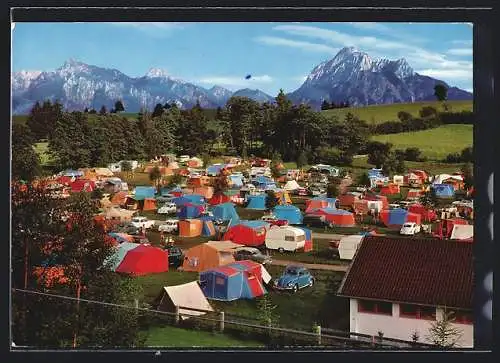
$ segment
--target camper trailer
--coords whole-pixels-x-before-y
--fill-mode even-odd
[[[274,250],[278,250],[281,254],[285,251],[296,251],[300,249],[304,248],[305,242],[305,234],[304,230],[295,227],[285,226],[273,226],[266,232],[265,244],[266,248]]]
[[[330,249],[333,255],[334,256],[342,260],[352,260],[364,236],[365,235],[350,235],[344,237],[339,240],[335,240],[330,242]]]

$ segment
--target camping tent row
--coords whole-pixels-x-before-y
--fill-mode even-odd
[[[388,209],[384,210],[380,213],[380,217],[383,223],[386,227],[393,228],[400,228],[405,223],[409,222],[413,222],[420,225],[422,220],[421,214],[409,212],[408,210],[400,208],[393,209]]]
[[[326,221],[334,226],[341,227],[350,227],[355,226],[355,221],[354,214],[345,210],[341,209],[329,208],[322,208],[318,209],[309,210],[308,214],[315,215],[325,216]]]
[[[159,273],[168,271],[168,252],[157,247],[152,246],[148,244],[140,244],[127,242],[123,242],[116,246],[114,253],[104,262],[110,266],[112,271],[138,276],[155,273]]]

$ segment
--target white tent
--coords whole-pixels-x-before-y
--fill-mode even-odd
[[[175,310],[175,307],[182,307],[203,310],[205,311],[198,311],[180,308],[179,312],[181,315],[181,319],[188,319],[192,316],[198,316],[205,315],[207,311],[214,311],[214,310],[203,293],[197,281],[194,281],[180,285],[172,286],[167,286],[163,288],[158,305],[158,310],[169,311]]]
[[[362,240],[364,236],[362,235],[350,235],[341,238],[338,249],[339,253],[339,258],[343,260],[352,260],[358,247]]]
[[[450,239],[457,240],[461,240],[470,239],[474,237],[474,226],[472,225],[454,225],[453,228],[450,238]]]
[[[296,190],[300,188],[300,185],[294,180],[289,180],[291,181],[287,181],[287,182],[283,188],[284,190],[291,191]]]
[[[268,271],[267,271],[263,265],[261,265],[262,276],[262,280],[267,284],[271,281],[272,278]]]

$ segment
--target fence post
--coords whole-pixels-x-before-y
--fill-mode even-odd
[[[179,324],[180,318],[179,306],[175,306],[175,324]]]
[[[225,321],[224,315],[224,311],[221,311],[219,314],[219,328],[220,332],[223,332],[224,330],[224,319]]]
[[[321,327],[319,324],[317,327],[318,343],[318,345],[321,345]]]

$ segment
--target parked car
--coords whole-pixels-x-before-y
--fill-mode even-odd
[[[138,217],[133,217],[130,224],[137,228],[143,228],[148,229],[153,227],[155,223],[154,220],[149,220],[148,218],[141,216],[136,216]]]
[[[180,247],[170,245],[163,248],[168,252],[168,257],[169,265],[176,267],[178,267],[182,265],[184,260],[184,254]]]
[[[282,226],[287,225],[288,225],[288,220],[286,220],[278,219],[276,216],[272,215],[265,215],[260,219],[272,225]]]
[[[171,214],[176,213],[177,209],[177,207],[175,203],[170,203],[172,202],[168,203],[167,203],[160,207],[157,211],[158,214]]]
[[[303,219],[303,220],[302,224],[308,227],[323,227],[328,224],[324,215],[305,215]]]
[[[407,222],[402,225],[400,232],[401,235],[414,235],[420,232],[421,230],[421,226],[413,222]]]
[[[234,256],[235,260],[239,261],[244,260],[251,260],[260,263],[264,265],[266,264],[270,264],[272,261],[270,256],[262,253],[259,249],[251,247],[242,247],[235,250]]]
[[[172,202],[172,201],[175,197],[174,195],[168,194],[169,195],[160,196],[156,198],[156,202],[159,203],[167,203]]]
[[[188,155],[181,155],[178,160],[180,163],[184,163],[190,160],[190,156]]]
[[[288,265],[283,273],[279,278],[274,281],[274,287],[278,290],[286,290],[294,292],[294,293],[301,289],[305,287],[311,287],[315,284],[315,279],[307,269],[303,267],[295,265]]]
[[[161,232],[173,233],[178,231],[178,220],[176,219],[167,219],[164,223],[158,226],[158,231]]]

